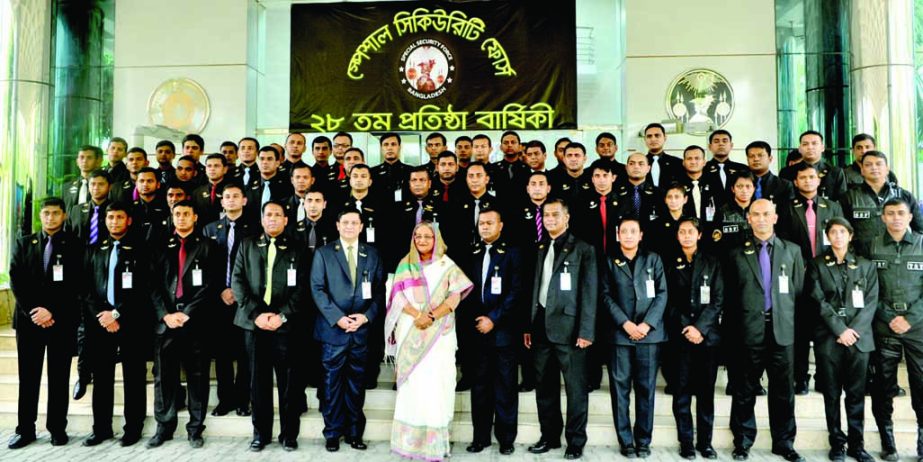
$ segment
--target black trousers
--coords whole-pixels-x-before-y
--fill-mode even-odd
[[[587,380],[588,386],[592,389],[600,389],[603,372],[603,366],[609,363],[613,346],[607,342],[594,342],[591,346],[586,349],[587,361]],[[596,332],[596,338],[601,339],[606,337],[613,327],[613,323],[607,320],[597,319]]]
[[[76,327],[72,325],[68,328],[62,323],[46,329],[38,330],[27,327],[16,330],[18,377],[18,423],[15,433],[26,436],[35,436],[41,378],[46,351],[48,359],[47,384],[47,410],[46,429],[53,434],[57,434],[66,432],[68,407],[70,398],[69,388],[69,377],[76,340]]]
[[[252,331],[248,330],[244,331],[244,340],[250,363],[251,375],[251,400],[253,407],[251,419],[254,428],[253,437],[267,444],[271,441],[274,417],[273,388],[273,374],[275,374],[280,413],[280,440],[296,440],[300,430],[300,410],[294,407],[291,397],[295,390],[289,387],[293,384],[293,371],[292,364],[295,359],[291,354],[293,350],[291,345],[292,335],[287,332],[277,332],[265,331],[258,328]]]
[[[553,442],[560,441],[561,431],[565,429],[565,438],[569,446],[584,447],[587,441],[586,430],[588,415],[588,395],[586,383],[586,351],[577,347],[573,344],[554,344],[549,341],[546,334],[544,322],[544,313],[541,309],[533,325],[532,340],[532,348],[535,360],[536,376],[536,397],[540,427],[542,438]],[[562,420],[560,396],[560,377],[563,372],[567,401],[567,413],[566,428]]]
[[[143,347],[139,347],[136,333],[122,327],[118,333],[109,333],[95,325],[86,336],[86,346],[88,365],[95,379],[92,393],[93,423],[93,433],[98,436],[112,435],[115,371],[117,362],[122,362],[122,370],[124,397],[124,411],[125,424],[123,430],[126,435],[141,435],[146,416],[146,379],[147,367]]]
[[[478,343],[476,336],[477,332],[474,328],[475,323],[474,316],[470,313],[465,313],[459,312],[456,316],[456,323],[458,327],[456,331],[458,346],[456,353],[456,363],[460,370],[460,376],[459,381],[464,381],[470,384],[476,373],[477,364],[476,363]]]
[[[250,400],[250,373],[249,358],[244,345],[243,330],[233,324],[233,316],[238,304],[225,305],[221,302],[217,308],[216,320],[221,326],[216,326],[210,343],[215,364],[218,400],[220,404],[237,408],[249,408]],[[235,372],[235,362],[237,367]]]
[[[794,416],[793,345],[781,346],[776,343],[771,322],[765,322],[764,343],[756,345],[741,345],[743,377],[736,386],[732,403],[730,425],[734,438],[735,447],[750,448],[755,440],[757,432],[756,420],[754,411],[759,377],[765,369],[769,377],[768,400],[770,430],[772,438],[772,449],[781,451],[792,448],[796,433],[796,425]]]
[[[714,400],[718,352],[717,347],[703,344],[695,345],[682,338],[671,340],[667,356],[672,357],[675,367],[672,374],[673,392],[672,408],[677,428],[677,436],[680,443],[692,443],[695,435],[696,447],[709,447],[712,441],[714,421]],[[693,428],[691,408],[693,396],[696,401],[696,422]]]
[[[847,445],[851,448],[864,448],[863,434],[866,381],[870,353],[860,351],[854,347],[847,347],[836,343],[836,337],[826,335],[815,340],[816,371],[818,384],[824,396],[825,413],[829,437],[829,443],[832,448]],[[840,395],[845,391],[845,409],[847,417],[848,436],[843,433],[841,426]]]
[[[644,447],[650,446],[653,426],[656,384],[660,344],[638,344],[633,346],[613,345],[609,367],[610,387],[610,395],[618,440],[621,447],[633,445]],[[635,393],[635,424],[633,430],[630,417],[630,395],[633,388]]]
[[[362,438],[366,424],[366,418],[363,411],[365,396],[365,383],[368,346],[364,343],[356,342],[352,336],[346,345],[321,344],[322,363],[324,368],[322,407],[325,425],[323,433],[325,439],[336,438],[343,436],[356,439]]]
[[[476,364],[470,396],[472,409],[473,442],[487,445],[491,444],[491,430],[493,426],[497,441],[502,445],[512,445],[516,440],[518,421],[518,397],[516,369],[516,346],[498,347],[483,341],[475,351]]]
[[[367,344],[366,363],[364,367],[365,388],[370,388],[377,385],[378,378],[380,373],[382,362],[384,358],[384,316],[377,316],[370,326],[367,338]]]
[[[799,382],[808,380],[811,345],[816,332],[818,319],[816,306],[811,306],[802,301],[796,306],[795,319],[795,337],[793,378],[795,382]],[[819,377],[815,377],[816,382]]]
[[[177,428],[177,395],[180,389],[180,369],[185,370],[188,392],[188,408],[190,419],[185,428],[189,435],[201,436],[205,428],[204,422],[207,411],[210,384],[209,380],[210,358],[204,344],[205,335],[200,331],[189,328],[168,329],[165,333],[156,335],[154,343],[155,391],[155,419],[158,423],[158,433],[171,436]]]
[[[307,410],[307,387],[316,387],[316,396],[322,407],[323,403],[322,394],[324,372],[321,360],[320,343],[313,339],[314,316],[306,316],[293,321],[290,343],[294,351],[293,355],[299,359],[293,362],[293,382],[290,386],[292,390],[290,399],[297,411],[302,412]]]
[[[92,366],[88,357],[86,342],[85,325],[82,319],[77,330],[77,341],[76,345],[77,361],[77,368],[78,380],[85,385],[92,383]]]
[[[906,359],[911,397],[911,405],[917,418],[918,426],[923,422],[923,339],[919,334],[905,335],[899,336],[876,336],[876,349],[873,355],[876,366],[875,386],[872,395],[872,411],[880,433],[884,436],[885,432],[893,430],[893,392],[897,387],[897,377],[902,349]],[[923,445],[918,435],[917,452],[918,456],[923,456]]]

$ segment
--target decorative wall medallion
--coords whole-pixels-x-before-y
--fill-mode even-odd
[[[210,105],[208,97],[203,87],[193,80],[186,78],[177,78],[165,81],[156,88],[149,98],[147,109],[150,124],[168,127],[184,133],[201,133],[207,124],[210,114]]]
[[[727,79],[717,72],[707,69],[694,69],[683,73],[676,77],[669,87],[666,96],[666,109],[669,117],[683,122],[687,134],[697,135],[701,136],[724,126],[732,116],[735,104],[733,91]]]

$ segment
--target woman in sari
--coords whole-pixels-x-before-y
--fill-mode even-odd
[[[414,228],[409,253],[399,263],[394,278],[385,321],[386,353],[395,363],[397,390],[391,440],[391,451],[405,458],[429,461],[442,461],[450,455],[449,429],[454,415],[456,378],[455,355],[457,347],[454,310],[471,289],[472,285],[463,272],[445,253],[445,245],[438,230],[431,223],[423,221]]]

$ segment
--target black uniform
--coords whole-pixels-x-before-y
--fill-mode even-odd
[[[906,201],[911,205],[912,219],[910,226],[913,231],[918,233],[923,232],[923,216],[912,193],[892,183],[886,183],[881,190],[876,192],[865,182],[850,189],[840,201],[844,215],[851,223],[855,230],[854,243],[867,246],[874,240],[886,233],[885,225],[881,219],[884,203],[889,199],[897,197]]]
[[[245,208],[245,214],[249,215],[250,219],[256,219],[262,215],[261,212],[264,195],[268,188],[268,200],[284,203],[288,198],[294,194],[290,179],[288,175],[277,172],[273,177],[267,180],[259,176],[255,179],[251,179],[250,183],[244,186],[244,192],[247,199],[247,204]]]
[[[659,155],[655,156],[648,152],[646,155],[647,160],[651,168],[645,181],[659,188],[666,188],[673,182],[684,176],[684,168],[682,164],[682,159],[679,158],[662,151]],[[659,177],[654,179],[655,168],[655,157],[659,165]]]
[[[729,201],[733,199],[730,193],[732,185],[728,183],[727,179],[733,179],[737,175],[748,170],[748,166],[744,164],[728,160],[720,162],[713,158],[706,162],[703,172],[705,176],[717,179],[725,190],[728,192],[725,200]]]
[[[229,182],[229,180],[224,180],[217,183],[212,183],[208,181],[204,184],[194,189],[191,194],[193,204],[195,205],[199,224],[207,224],[219,219],[222,211],[221,198],[223,189]]]
[[[865,179],[861,173],[861,168],[859,164],[855,162],[842,169],[845,175],[848,188],[853,188],[865,183]],[[897,179],[894,173],[889,171],[887,182],[897,184]]]
[[[80,191],[82,187],[86,188],[84,199],[84,202],[88,202],[92,200],[89,191],[89,179],[77,176],[79,177],[63,185],[62,197],[65,202],[66,212],[70,213],[71,209],[80,202]]]
[[[573,203],[578,200],[581,195],[589,192],[594,189],[591,178],[591,172],[585,171],[577,177],[571,176],[565,168],[560,170],[553,170],[548,173],[548,181],[551,186],[551,197],[560,198],[565,200],[569,204]]]
[[[845,195],[847,191],[847,183],[843,170],[826,162],[824,159],[820,159],[814,166],[820,179],[820,185],[818,189],[818,195],[825,198],[836,201]],[[795,180],[797,173],[796,168],[799,166],[796,164],[791,166],[787,166],[781,169],[779,173],[780,177],[791,182]]]
[[[135,233],[150,246],[160,246],[167,238],[169,230],[172,225],[169,209],[162,197],[158,195],[150,202],[146,202],[142,199],[138,199],[132,203],[132,220],[131,233]]]
[[[130,179],[130,173],[127,169],[127,167],[123,161],[119,161],[113,167],[112,163],[102,169],[109,173],[111,179],[111,183],[114,184],[120,183],[126,180]]]
[[[409,173],[412,167],[398,160],[393,163],[384,162],[371,168],[371,174],[373,181],[372,187],[377,195],[381,195],[386,201],[395,202],[399,202],[403,200],[405,196],[409,197],[409,191],[406,190],[409,177]]]
[[[762,198],[768,199],[778,205],[787,201],[791,200],[794,193],[794,187],[790,181],[779,177],[771,172],[766,172],[762,177],[756,177],[755,191],[751,200],[756,200]]]
[[[517,160],[513,162],[508,162],[505,158],[490,164],[489,173],[492,182],[494,186],[495,196],[505,203],[513,203],[517,202],[525,197],[530,169],[524,162]]]
[[[82,290],[83,252],[84,244],[71,234],[63,230],[49,236],[43,232],[31,234],[18,239],[13,250],[10,265],[10,284],[16,303],[12,326],[16,331],[16,340],[18,371],[18,422],[15,432],[25,437],[34,437],[42,372],[46,350],[48,366],[48,391],[46,427],[54,437],[66,435],[67,414],[69,401],[69,377],[80,310],[78,297]],[[45,329],[32,322],[30,311],[38,307],[46,308],[51,313],[54,325]]]
[[[655,187],[650,181],[646,181],[636,186],[629,183],[621,184],[616,192],[621,208],[620,215],[624,218],[630,217],[638,219],[640,222],[642,231],[647,230],[650,224],[666,213],[665,208],[663,191],[659,188]]]

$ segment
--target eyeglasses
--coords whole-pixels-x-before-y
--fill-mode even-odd
[[[430,235],[414,235],[413,238],[415,240],[433,240],[434,238],[434,236]]]

